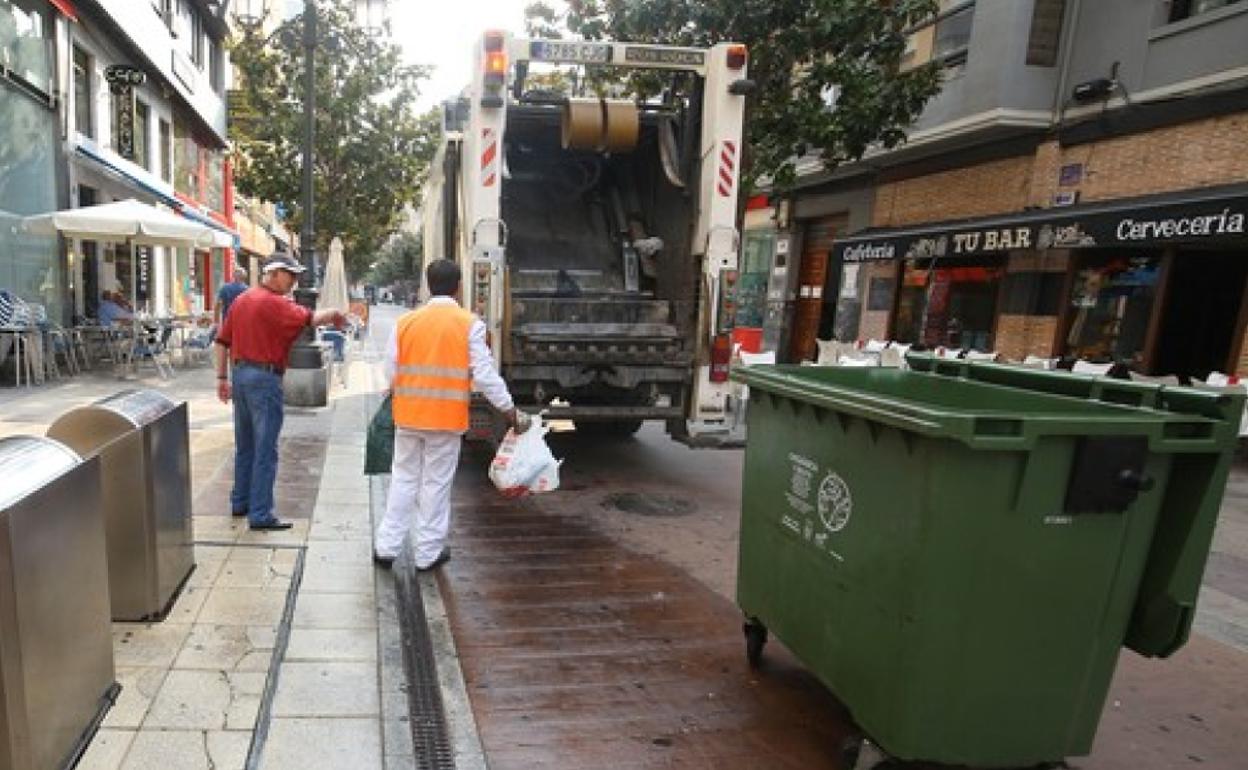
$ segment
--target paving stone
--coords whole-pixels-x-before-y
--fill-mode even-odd
[[[377,661],[377,633],[371,629],[327,629],[293,628],[285,655],[285,661]]]
[[[371,594],[344,594],[301,591],[298,598],[294,614],[293,628],[375,628],[377,623],[374,599]]]
[[[309,541],[326,540],[363,540],[371,543],[372,533],[371,523],[361,520],[337,522],[315,522],[308,534]]]
[[[377,717],[380,713],[380,700],[377,687],[377,668],[372,662],[285,662],[282,667],[273,706],[273,715],[279,717]]]
[[[134,730],[126,730],[101,728],[93,737],[85,753],[74,770],[118,770],[136,734]]]
[[[271,642],[267,648],[258,647],[255,641],[257,637],[249,627],[232,625],[198,624],[193,626],[187,640],[172,666],[177,669],[199,669],[229,671],[244,670],[242,664],[254,653],[259,652],[262,659],[272,657],[272,641],[276,636],[267,628],[256,629],[265,633],[261,638]]]
[[[371,565],[371,540],[354,540],[313,540],[309,542],[305,558],[305,566],[317,561],[345,564],[354,564]]]
[[[213,770],[244,770],[247,760],[252,737],[251,730],[232,730],[228,731],[209,731],[206,736],[208,753],[211,761]]]
[[[232,559],[226,561],[215,585],[221,587],[278,589],[283,590],[288,588],[290,580],[290,571],[288,567],[284,572],[267,562],[257,561],[236,561]]]
[[[355,564],[344,564],[316,561],[305,564],[301,585],[301,590],[330,593],[351,593],[372,594],[374,590],[375,569],[371,562]]]
[[[226,714],[232,703],[232,693],[230,683],[225,673],[217,671],[183,671],[175,670],[170,672],[154,701],[143,726],[147,728],[173,728],[206,730],[213,729],[225,729]]]
[[[264,770],[383,770],[380,728],[377,719],[304,719],[276,718],[271,725],[261,765]]]
[[[122,687],[117,700],[108,711],[103,722],[104,726],[110,728],[136,728],[140,727],[168,672],[165,668],[149,668],[117,667],[116,672],[116,681]]]
[[[249,588],[238,588],[218,587],[212,589],[205,602],[198,619],[200,623],[276,627],[279,623],[286,603],[287,591]]]
[[[188,636],[191,625],[164,622],[153,624],[127,623],[113,623],[114,662],[116,666],[135,667],[169,667]]]
[[[210,585],[197,585],[188,582],[183,588],[170,611],[163,621],[165,623],[185,625],[191,625],[196,621],[210,590]]]
[[[136,734],[122,765],[122,770],[208,770],[211,766],[208,756],[205,735],[202,731],[178,730],[163,731],[143,731]]]

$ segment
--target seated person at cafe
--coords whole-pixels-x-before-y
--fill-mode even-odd
[[[124,306],[124,300],[112,292],[106,290],[101,295],[101,299],[97,311],[98,320],[100,325],[106,327],[116,325],[116,321],[127,321],[133,319],[133,313]]]

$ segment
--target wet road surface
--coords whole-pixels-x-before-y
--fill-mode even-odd
[[[573,516],[561,515],[539,497],[513,503],[499,501],[478,463],[468,461],[458,477],[452,541],[455,555],[439,577],[484,748],[492,768],[599,767],[836,768],[847,723],[842,709],[824,688],[776,644],[769,647],[764,670],[755,673],[746,665],[740,613],[733,604],[681,570],[655,557],[626,548]],[[581,500],[593,504],[596,497],[582,492]]]

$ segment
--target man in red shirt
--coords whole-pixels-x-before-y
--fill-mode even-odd
[[[315,312],[296,304],[289,295],[304,267],[286,253],[276,253],[264,263],[261,285],[246,290],[232,303],[215,340],[217,347],[217,395],[223,403],[234,401],[235,453],[234,480],[230,503],[235,516],[247,515],[251,530],[278,530],[291,528],[291,523],[279,520],[273,513],[273,493],[278,457],[277,443],[283,420],[283,376],[291,349],[304,327],[331,324],[339,327],[345,319],[341,311],[332,309]],[[232,363],[232,381],[226,369]]]

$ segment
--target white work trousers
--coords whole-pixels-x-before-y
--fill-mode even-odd
[[[375,553],[382,558],[398,557],[414,519],[415,525],[414,555],[417,568],[425,568],[435,560],[446,543],[450,522],[452,481],[456,470],[462,439],[461,434],[444,431],[423,431],[398,428],[395,433],[395,442],[391,481],[385,514],[375,536]]]

